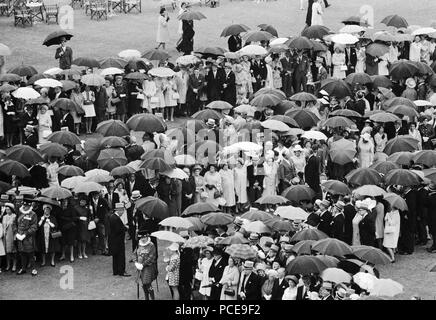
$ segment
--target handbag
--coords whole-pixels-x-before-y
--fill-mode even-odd
[[[346,65],[342,65],[340,68],[341,71],[347,71],[348,69]]]
[[[384,229],[384,233],[388,234],[390,233],[394,233],[396,230],[395,226],[386,226]]]
[[[172,95],[173,100],[177,100],[180,99],[180,96],[178,92],[174,92]]]
[[[231,297],[235,296],[235,290],[231,289],[225,289],[224,292],[224,294]]]
[[[51,233],[51,237],[54,239],[60,238],[62,236],[62,232],[60,231],[56,231]]]
[[[144,100],[145,98],[144,94],[141,93],[137,95],[137,99],[140,100]]]
[[[93,220],[89,222],[88,226],[88,230],[90,231],[96,229],[96,225],[94,221]]]
[[[160,102],[159,98],[157,97],[151,97],[150,100],[150,102],[156,104]]]

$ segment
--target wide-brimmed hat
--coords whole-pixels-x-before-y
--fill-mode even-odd
[[[135,190],[132,192],[131,199],[133,201],[135,201],[141,198],[142,198],[141,192],[139,190]]]
[[[173,251],[178,251],[179,249],[179,244],[175,242],[173,243],[169,246],[167,248],[168,250]]]
[[[215,124],[215,120],[210,118],[210,119],[207,120],[206,124],[210,126],[215,126],[216,122]]]
[[[0,198],[0,202],[8,202],[9,200],[9,196],[6,194],[2,194]]]
[[[320,206],[322,206],[326,208],[330,207],[331,204],[330,201],[329,201],[325,199],[321,201]]]
[[[246,269],[253,269],[254,267],[254,263],[255,262],[251,261],[248,260],[244,262],[243,268]]]
[[[298,144],[294,146],[296,147],[293,148],[293,152],[298,152],[296,151],[301,152],[303,151],[303,148]]]
[[[284,252],[286,253],[290,253],[294,252],[292,250],[293,246],[290,244],[285,244],[283,247]]]
[[[285,275],[285,280],[287,281],[292,280],[290,281],[294,282],[295,285],[297,285],[299,280],[298,279],[295,275],[287,275],[286,277]]]
[[[194,164],[193,171],[200,170],[201,171],[203,169],[201,165],[197,164],[195,166]]]
[[[323,288],[328,290],[332,290],[333,287],[331,282],[323,282],[322,287]]]
[[[315,62],[323,63],[323,61],[324,61],[322,57],[318,56],[317,55]]]
[[[260,240],[259,239],[259,234],[255,233],[250,233],[249,240],[254,241]]]
[[[342,210],[344,209],[345,205],[345,203],[341,201],[337,201],[335,204],[336,207]]]
[[[208,246],[204,248],[203,251],[204,252],[208,251],[208,252],[212,253],[214,250],[214,248],[210,246]]]
[[[412,78],[408,78],[405,83],[407,87],[408,87],[412,89],[414,89],[416,86],[416,81]]]
[[[4,205],[4,206],[10,208],[14,213],[15,211],[15,207],[12,203],[8,202],[7,201]]]
[[[123,211],[125,208],[124,203],[116,203],[114,209],[116,211]]]
[[[261,270],[266,271],[267,266],[266,265],[265,263],[261,262],[259,263],[257,263],[255,267],[255,269],[256,271]]]

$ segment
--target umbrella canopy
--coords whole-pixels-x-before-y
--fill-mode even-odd
[[[419,71],[419,69],[416,64],[408,60],[400,60],[393,63],[392,64],[389,69],[390,76],[395,80],[396,79],[404,79],[415,76]]]
[[[184,243],[185,241],[185,239],[178,234],[170,231],[157,231],[150,234],[153,237],[155,237],[160,240],[165,241],[180,243]]]
[[[407,116],[412,119],[419,116],[418,112],[413,108],[409,106],[405,105],[396,105],[387,109],[386,111],[394,114],[398,114],[402,115]]]
[[[254,31],[248,31],[244,36],[245,43],[246,42],[250,42],[248,43],[254,42],[269,41],[273,36],[272,34],[266,31],[260,31],[256,30]]]
[[[268,129],[275,131],[280,131],[284,132],[285,131],[289,131],[291,128],[289,126],[282,122],[277,120],[268,119],[268,120],[261,122],[262,127]]]
[[[178,16],[178,19],[181,20],[197,20],[206,19],[206,16],[200,12],[196,11],[186,11],[184,12]]]
[[[336,79],[328,79],[322,81],[320,90],[324,90],[329,93],[330,96],[334,96],[339,99],[341,99],[347,96],[352,96],[351,90],[349,86],[344,80]]]
[[[372,83],[372,79],[371,78],[368,74],[364,73],[351,73],[345,78],[345,82],[352,85],[361,84],[365,84]]]
[[[159,68],[154,68],[148,71],[148,74],[152,75],[152,76],[164,78],[171,77],[175,75],[175,73],[172,69],[165,67],[157,67]]]
[[[65,188],[57,186],[51,186],[53,187],[46,188],[41,190],[41,195],[48,198],[60,200],[66,199],[72,197],[72,195],[71,191]]]
[[[271,120],[278,121],[282,122],[291,127],[298,128],[299,126],[297,122],[293,119],[287,116],[281,115],[274,115],[268,118],[268,120]],[[281,131],[280,129],[279,131]]]
[[[431,167],[436,166],[436,151],[434,150],[424,150],[417,152],[413,157],[413,162],[418,164],[422,164],[428,167]]]
[[[360,272],[363,272],[368,273],[377,277],[378,277],[378,270],[362,261],[357,259],[341,259],[337,265],[337,267],[342,269],[347,272],[352,274],[356,274]]]
[[[35,99],[39,97],[40,97],[40,95],[37,91],[32,88],[28,87],[21,87],[16,90],[12,92],[12,96],[13,96],[18,99],[22,99],[26,100]]]
[[[427,64],[420,61],[413,61],[413,63],[417,66],[418,70],[417,76],[418,75],[432,75],[434,74],[434,70],[432,69],[430,65]]]
[[[88,195],[93,192],[100,192],[103,188],[103,186],[95,182],[89,181],[85,181],[79,184],[73,189],[76,194],[81,193],[87,194]]]
[[[416,105],[412,100],[402,97],[394,97],[384,102],[384,107],[387,108],[388,108],[399,105],[405,105],[417,110],[417,106]],[[381,88],[378,89],[381,90]]]
[[[202,215],[206,213],[219,211],[218,207],[206,202],[205,203],[201,202],[197,203],[196,203],[189,206],[182,212],[182,216]]]
[[[187,240],[184,244],[184,247],[187,248],[206,248],[206,247],[211,245],[214,244],[214,240],[211,238],[207,236],[195,236],[197,237],[192,237]]]
[[[172,179],[176,179],[183,180],[190,178],[189,177],[182,169],[178,168],[175,168],[168,171],[161,172],[160,174],[164,176],[166,176]]]
[[[407,28],[409,25],[406,19],[396,14],[392,15],[387,16],[381,20],[381,23],[383,23],[388,26],[392,26],[398,28]]]
[[[388,141],[383,152],[390,156],[393,153],[401,151],[414,151],[418,149],[418,141],[412,137],[407,135],[399,135]]]
[[[382,179],[380,175],[375,169],[367,168],[357,168],[352,171],[348,174],[345,177],[348,183],[358,186],[367,185],[378,185],[381,181]]]
[[[186,217],[185,219],[189,221],[192,225],[188,230],[195,231],[203,231],[206,229],[206,225],[203,224],[200,220],[200,218],[196,217]]]
[[[112,120],[108,120],[101,122],[97,125],[96,132],[106,137],[109,136],[120,136],[118,137],[129,135],[130,132],[128,127],[123,122],[119,120],[115,120],[111,119]]]
[[[264,94],[271,94],[275,95],[283,100],[286,99],[286,94],[282,91],[278,89],[272,88],[267,88],[266,87],[259,89],[255,94],[254,92],[254,97]]]
[[[350,141],[343,139],[333,142],[329,153],[332,162],[337,164],[344,165],[344,164],[352,162],[357,152],[355,145],[355,144]]]
[[[225,245],[242,244],[249,244],[249,240],[247,239],[242,236],[234,235],[235,236],[226,237],[218,243],[221,245]]]
[[[94,58],[90,57],[81,57],[74,59],[72,62],[73,65],[86,67],[91,68],[101,68],[101,66],[99,62]]]
[[[355,125],[355,123],[351,120],[345,117],[339,116],[335,116],[330,118],[329,118],[322,123],[321,126],[335,128],[341,127],[344,128],[349,128]]]
[[[110,175],[113,177],[118,177],[127,176],[131,174],[136,172],[136,170],[135,169],[131,167],[126,165],[127,166],[120,166],[115,168],[111,170]]]
[[[247,141],[245,142],[238,142],[231,145],[227,147],[224,147],[223,151],[226,153],[239,153],[240,151],[251,152],[259,152],[262,150],[262,146],[256,143]]]
[[[260,221],[252,221],[244,226],[244,230],[251,233],[259,233],[257,234],[271,233],[271,229],[267,226],[266,226],[264,222]]]
[[[47,139],[48,141],[55,142],[60,144],[73,146],[79,144],[81,144],[81,142],[77,135],[69,131],[56,131],[58,132],[53,132]]]
[[[89,74],[82,76],[81,81],[84,84],[90,86],[101,86],[105,84],[105,80],[102,76],[95,74]]]
[[[308,38],[304,36],[299,36],[301,37],[296,37],[292,38],[285,43],[287,45],[291,48],[303,50],[311,49],[313,48],[313,44]]]
[[[233,24],[228,26],[222,31],[222,32],[220,36],[223,37],[225,37],[233,35],[237,35],[241,33],[246,32],[251,29],[249,27],[243,24]]]
[[[127,141],[123,138],[116,136],[109,136],[102,139],[101,140],[101,147],[104,148],[122,148],[128,145]]]
[[[391,88],[392,86],[392,81],[388,78],[384,76],[376,75],[374,76],[370,76],[372,80],[373,86],[376,88],[380,87],[387,88]],[[386,52],[382,54],[380,55],[382,55],[386,53]]]
[[[291,201],[297,201],[295,202],[304,201],[302,200],[310,201],[314,198],[316,194],[315,193],[309,186],[303,185],[295,185],[289,187],[283,191],[282,196],[286,198]]]
[[[302,92],[292,95],[289,99],[295,101],[314,102],[316,102],[317,101],[317,97],[310,93]]]
[[[193,227],[193,224],[186,218],[184,218],[173,216],[165,219],[160,222],[159,221],[159,225],[166,227],[170,227],[178,229],[188,229]]]
[[[399,169],[400,167],[397,163],[390,161],[379,161],[370,166],[370,168],[374,169],[379,173],[385,175],[390,171],[395,169]]]
[[[82,176],[84,175],[84,171],[80,168],[76,166],[70,165],[64,165],[60,167],[59,166],[58,173],[66,177]]]
[[[329,116],[340,116],[349,118],[353,117],[356,118],[360,118],[362,117],[361,114],[353,110],[349,109],[339,109],[330,113]]]
[[[79,185],[85,182],[86,178],[83,176],[72,176],[63,180],[62,179],[61,185],[62,187],[73,190],[74,189]]]
[[[276,29],[272,25],[268,24],[260,24],[257,26],[261,29],[259,30],[265,31],[269,33],[273,36],[277,38],[278,37],[278,33]]]
[[[21,77],[19,75],[11,73],[5,73],[0,75],[0,82],[16,82],[21,80]]]
[[[391,171],[383,178],[387,186],[388,185],[393,185],[412,186],[416,186],[420,184],[421,184],[422,180],[419,175],[409,170],[403,169],[395,169]]]
[[[224,56],[224,54],[227,50],[224,49],[220,47],[202,47],[195,51],[195,53],[198,53],[204,56]]]
[[[52,199],[44,196],[42,196],[31,200],[34,202],[43,204],[47,204],[58,207],[61,207],[61,205],[59,201],[55,200]]]
[[[200,120],[204,120],[206,121],[209,119],[215,119],[215,120],[224,118],[224,114],[223,116],[221,113],[211,109],[207,109],[196,112],[192,116],[192,118]]]
[[[54,76],[55,76],[61,73],[62,71],[63,70],[57,67],[55,67],[53,68],[48,69],[42,73],[45,75]]]
[[[231,224],[234,220],[236,218],[229,214],[227,214],[220,212],[212,212],[205,215],[204,215],[200,218],[201,222],[207,225],[215,226],[222,225],[226,225]]]
[[[118,57],[128,60],[129,60],[133,58],[139,58],[141,57],[141,53],[137,50],[133,49],[127,49],[118,53]]]
[[[67,98],[60,98],[56,99],[49,105],[53,108],[55,108],[67,111],[78,111],[82,108],[76,102]]]
[[[307,218],[309,214],[301,208],[292,206],[280,206],[282,207],[278,207],[274,214],[277,215],[285,219],[292,220],[301,220],[305,221]]]
[[[128,61],[122,58],[118,57],[108,57],[99,61],[100,65],[101,68],[104,69],[111,68],[115,68],[123,70],[124,68],[128,63]]]
[[[124,77],[124,79],[133,80],[143,81],[143,80],[147,79],[147,75],[145,73],[137,72],[132,72],[128,74]]]
[[[320,260],[325,264],[326,264],[328,268],[333,268],[337,267],[338,264],[340,260],[335,257],[327,255],[325,255],[317,254],[316,257]]]
[[[7,192],[8,190],[12,189],[12,185],[9,184],[5,182],[1,181],[0,182],[0,193],[2,193],[2,194]]]
[[[166,132],[166,124],[158,117],[152,114],[148,113],[149,114],[140,114],[134,115],[128,119],[126,123],[127,127],[131,130],[138,131],[144,131],[148,133],[159,132]]]
[[[34,165],[41,162],[44,162],[44,160],[39,152],[35,149],[27,145],[16,145],[6,150],[6,155],[10,160],[14,160],[19,162],[25,165]]]
[[[319,131],[313,130],[309,130],[311,131],[305,131],[302,135],[301,137],[306,139],[315,140],[323,140],[327,141],[328,138],[327,137],[325,134]]]
[[[286,232],[295,231],[292,225],[291,221],[284,220],[275,218],[273,218],[264,221],[265,225],[272,229],[273,230],[279,232]]]
[[[341,22],[346,25],[359,25],[365,27],[369,26],[368,25],[364,20],[364,19],[358,16],[351,16],[346,19],[342,21]]]
[[[339,28],[339,33],[347,33],[351,34],[358,33],[366,31],[366,28],[363,27],[359,25],[347,25],[340,29]]]
[[[370,246],[360,245],[358,246],[354,246],[352,247],[353,253],[355,256],[364,261],[370,262],[371,263],[375,265],[380,264],[389,264],[391,261],[388,255],[387,255],[381,250],[377,248]]]
[[[360,288],[369,292],[373,288],[374,284],[378,279],[373,275],[369,273],[361,272],[359,272],[354,275],[353,276],[353,280]]]
[[[14,175],[18,177],[23,178],[30,175],[26,166],[19,162],[14,160],[5,160],[1,162],[0,163],[0,172],[2,172],[7,175],[10,176]]]
[[[105,149],[101,151],[99,156],[97,159],[97,161],[100,167],[106,170],[110,171],[115,168],[119,166],[121,166],[127,164],[127,159],[123,150],[119,149],[108,148],[110,149]]]
[[[299,127],[303,129],[306,128],[310,128],[314,126],[318,123],[319,119],[314,113],[308,110],[304,109],[291,109],[287,111],[286,110],[285,115],[290,117],[294,119],[299,125]]]
[[[334,238],[326,238],[328,239],[324,239],[320,240],[313,244],[312,249],[313,250],[323,254],[334,256],[342,257],[346,255],[351,254],[353,253],[352,249],[349,245],[344,242]]]
[[[359,40],[360,39],[353,35],[345,33],[339,33],[341,34],[336,34],[332,36],[330,38],[332,42],[339,44],[345,45],[349,45],[354,44],[359,41]]]
[[[241,219],[247,219],[245,220],[256,221],[258,220],[262,221],[267,220],[272,218],[272,215],[266,212],[259,210],[256,209],[252,209],[240,216]]]
[[[326,268],[321,274],[321,278],[326,282],[331,282],[336,284],[339,283],[350,283],[352,278],[350,274],[349,274],[343,270],[338,268]]]
[[[327,269],[327,265],[315,256],[299,256],[292,260],[286,267],[286,274],[304,275],[313,274],[311,273],[320,274],[323,270]]]
[[[324,36],[328,35],[330,33],[330,29],[324,26],[320,25],[313,25],[306,28],[302,31],[301,35],[310,39],[318,39],[322,40]]]
[[[290,240],[290,242],[298,242],[304,240],[313,240],[317,241],[319,240],[328,238],[328,235],[321,231],[315,228],[308,228],[310,229],[305,229],[294,234]]]
[[[278,104],[282,101],[282,98],[278,97],[277,95],[268,93],[263,93],[265,94],[260,94],[254,97],[250,102],[250,104],[258,108],[258,109],[262,109],[274,106]]]
[[[160,61],[168,59],[170,56],[166,51],[158,49],[152,49],[143,53],[141,57],[147,59],[151,61]]]
[[[15,91],[18,88],[15,86],[13,86],[7,83],[0,86],[0,93]]]
[[[240,113],[250,113],[254,114],[254,113],[256,110],[256,108],[250,105],[246,104],[242,105],[240,105],[234,108],[234,111]]]
[[[314,240],[303,240],[298,242],[292,247],[292,251],[296,253],[298,255],[311,255],[312,251],[311,249],[312,245],[317,241]]]
[[[64,38],[67,40],[69,40],[74,36],[64,30],[59,30],[51,33],[44,39],[43,44],[44,45],[48,47],[54,45],[60,45],[61,43],[61,39]]]
[[[58,87],[62,87],[63,85],[60,81],[53,79],[47,78],[45,79],[40,79],[34,82],[34,85],[42,87],[54,88]]]
[[[169,166],[173,166],[175,163],[175,159],[174,159],[172,154],[169,150],[163,149],[154,149],[142,155],[141,158],[142,160],[146,160],[156,158],[162,158]]]
[[[73,81],[69,80],[61,80],[60,82],[62,83],[63,89],[65,92],[73,89],[77,86],[77,83]]]
[[[383,112],[383,111],[378,113],[372,114],[369,118],[369,119],[375,122],[385,123],[390,122],[394,122],[401,121],[401,119],[399,117],[392,113],[388,112]]]
[[[230,246],[226,248],[225,252],[229,254],[232,257],[242,259],[244,260],[256,258],[257,256],[257,251],[249,245],[247,244],[231,244]]]
[[[225,101],[217,100],[206,105],[206,108],[217,110],[229,110],[233,108],[233,106],[229,103]]]
[[[376,296],[386,296],[393,297],[403,292],[403,286],[399,283],[391,279],[377,279],[375,282],[370,294]]]
[[[151,170],[158,170],[161,172],[168,171],[172,169],[172,166],[171,166],[165,162],[164,158],[154,157],[146,160],[141,164],[141,168],[143,168]]]
[[[387,159],[387,161],[390,161],[395,163],[399,165],[410,165],[412,160],[413,160],[414,155],[412,152],[404,151],[399,151],[401,152],[396,152],[390,155]],[[394,168],[397,169],[399,168]]]
[[[137,209],[148,217],[157,219],[162,220],[170,216],[169,210],[168,209],[168,205],[163,201],[155,197],[149,196],[140,199],[135,202],[135,205]]]
[[[371,196],[369,197],[383,196],[386,192],[385,190],[375,185],[363,185],[358,188],[354,190],[353,189],[353,194],[360,196]]]
[[[27,65],[21,64],[23,65],[17,66],[9,70],[8,71],[7,73],[15,74],[20,76],[21,77],[30,77],[37,74],[39,72],[32,66]]]
[[[256,203],[261,204],[273,204],[275,205],[288,203],[286,202],[290,201],[286,198],[278,195],[265,195],[267,196],[263,196],[256,200]]]
[[[324,182],[321,185],[325,190],[327,192],[334,195],[346,195],[351,194],[351,191],[348,186],[344,183],[340,181],[336,180],[328,180]]]
[[[123,74],[124,72],[124,70],[118,68],[111,67],[103,69],[100,73],[101,76],[115,75],[119,74]]]
[[[40,146],[40,151],[41,153],[46,155],[50,158],[51,157],[57,157],[61,158],[65,156],[68,152],[68,150],[63,146],[57,143],[49,142],[51,143],[46,143]]]

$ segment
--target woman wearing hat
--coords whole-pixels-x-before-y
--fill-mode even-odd
[[[78,225],[77,229],[78,233],[77,237],[78,243],[78,258],[80,259],[84,258],[87,259],[86,250],[87,243],[89,243],[95,232],[95,230],[88,230],[88,226],[92,220],[91,210],[89,209],[88,202],[85,198],[79,198],[79,205],[74,206],[75,214],[78,218]],[[71,252],[70,262],[74,262],[73,254]]]
[[[216,197],[221,193],[222,190],[221,181],[221,175],[217,172],[217,168],[216,164],[209,164],[208,170],[204,175],[204,180],[205,190],[208,194],[208,201],[218,206],[217,200],[216,199],[220,196]]]
[[[123,203],[125,207],[125,214],[121,215],[121,219],[126,227],[128,224],[127,209],[131,208],[131,203],[129,199],[129,197],[126,190],[125,189],[125,184],[124,182],[121,178],[116,180],[114,184],[115,188],[117,188],[113,191],[118,194],[119,198],[119,203]]]
[[[3,217],[1,223],[3,231],[3,235],[2,239],[4,244],[6,256],[6,264],[7,262],[6,271],[11,270],[11,261],[12,263],[12,272],[16,272],[16,262],[17,264],[16,254],[17,250],[15,242],[15,235],[17,231],[16,221],[15,206],[10,202],[5,203],[5,208]]]
[[[278,164],[274,159],[274,158],[269,156],[264,160],[266,160],[263,164],[263,165],[265,176],[263,180],[263,192],[262,196],[272,195],[276,195],[279,181],[278,178],[278,169],[279,165]]]
[[[212,253],[213,252],[213,248],[208,246],[202,250],[202,255],[203,253],[204,257],[199,259],[198,266],[198,271],[196,275],[196,279],[201,278],[199,293],[200,294],[202,295],[203,300],[207,300],[210,295],[211,291],[209,278],[209,270],[212,265],[213,261],[214,261]]]
[[[96,115],[94,104],[95,100],[95,94],[90,88],[90,86],[85,86],[85,90],[82,93],[82,94],[84,98],[84,102],[82,107],[85,112],[84,118],[85,117],[86,118],[85,122],[86,132],[87,134],[91,134],[92,123],[93,119]]]
[[[225,203],[223,211],[228,213],[232,213],[232,208],[235,206],[236,202],[235,195],[234,176],[233,172],[229,167],[228,163],[224,163],[223,165],[222,163],[222,168],[219,172],[219,173],[221,177],[221,183],[223,192],[223,196],[225,200],[226,203]]]
[[[52,130],[52,122],[51,117],[47,111],[48,111],[48,106],[46,105],[41,105],[37,116],[38,124],[38,130],[39,144],[42,144],[48,141],[45,139],[51,134]]]
[[[77,104],[81,108],[78,110],[73,110],[72,109],[71,114],[73,118],[75,129],[76,134],[80,136],[80,128],[82,120],[82,117],[81,117],[84,113],[82,106],[84,102],[84,98],[80,91],[80,86],[81,85],[77,84],[76,85],[72,90],[70,96],[70,100],[71,100]]]
[[[416,81],[412,78],[408,78],[405,83],[406,84],[406,88],[401,95],[401,97],[409,99],[413,101],[417,100],[417,92],[415,88],[416,88]]]
[[[35,250],[35,234],[38,228],[37,217],[35,213],[32,209],[31,200],[26,198],[23,200],[23,204],[19,210],[20,214],[17,219],[17,232],[15,236],[17,240],[17,246],[21,256],[21,268],[17,274],[21,274],[26,273],[26,269],[29,263],[32,270],[32,276],[36,276],[37,272],[35,268],[34,254]]]
[[[65,199],[62,203],[62,210],[59,211],[58,220],[60,229],[62,233],[61,243],[63,247],[61,256],[59,262],[65,260],[65,256],[67,248],[69,248],[70,254],[70,261],[74,261],[74,246],[78,237],[78,230],[79,218],[77,215],[76,206],[78,206],[77,200],[71,198],[69,199]]]
[[[168,282],[172,296],[173,300],[180,300],[178,288],[179,284],[179,279],[180,261],[179,246],[177,243],[173,243],[167,248],[170,252],[170,256],[166,268],[167,273],[166,278]]]
[[[366,132],[366,133],[362,134],[358,144],[359,160],[359,166],[362,168],[366,168],[372,165],[372,164],[374,160],[374,155],[375,149],[373,141],[370,134]]]
[[[336,44],[334,47],[334,52],[332,56],[333,74],[333,78],[340,79],[344,79],[346,76],[346,59],[344,51],[344,48],[340,45]]]
[[[284,279],[288,282],[288,286],[285,290],[283,295],[282,300],[296,300],[298,291],[298,286],[297,288],[298,281],[298,277],[294,275],[287,275]]]
[[[193,168],[192,170],[196,188],[195,191],[194,203],[200,202],[200,195],[203,191],[204,183],[204,177],[200,175],[202,168],[199,164],[196,164]]]
[[[153,281],[157,279],[158,272],[157,268],[156,255],[156,248],[150,238],[148,232],[144,232],[141,237],[139,241],[138,246],[134,253],[135,257],[134,261],[138,272],[137,282],[141,281],[144,292],[145,300],[155,300],[153,289],[151,285]]]
[[[221,293],[220,300],[237,300],[237,288],[239,281],[240,273],[233,257],[229,257],[228,261],[228,265],[225,267],[220,283],[222,285],[222,289]]]
[[[394,251],[397,248],[400,231],[400,225],[401,221],[400,214],[398,208],[393,206],[389,209],[388,209],[384,219],[385,220],[384,231],[383,245],[387,250],[392,262],[395,262],[395,258]]]
[[[248,185],[247,172],[247,165],[242,158],[237,159],[236,167],[232,170],[234,171],[235,187],[235,192],[237,197],[236,212],[242,212],[244,205],[248,202],[247,189]]]
[[[431,120],[431,116],[424,115],[420,117],[420,121],[418,129],[421,135],[423,141],[422,144],[422,149],[425,150],[429,150],[433,149],[433,145],[431,140],[434,136],[435,134],[433,126],[429,124],[429,120]]]
[[[262,299],[265,300],[270,300],[272,295],[272,291],[276,278],[277,280],[278,274],[276,270],[271,269],[266,271],[267,278],[263,284],[261,289]]]
[[[38,223],[37,240],[38,247],[41,254],[42,259],[41,266],[45,266],[46,262],[46,255],[49,254],[51,260],[50,264],[53,268],[55,265],[54,259],[55,257],[55,253],[59,251],[60,249],[59,239],[60,235],[57,231],[58,227],[57,221],[54,215],[51,214],[53,207],[49,204],[44,204],[42,208],[43,208],[43,215],[40,219]]]
[[[414,122],[410,122],[409,127],[409,132],[408,134],[412,137],[418,141],[418,145],[417,150],[422,150],[422,138],[420,132],[416,127],[416,123]]]

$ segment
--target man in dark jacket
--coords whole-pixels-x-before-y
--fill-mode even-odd
[[[60,128],[68,128],[68,132],[69,131],[73,133],[75,132],[74,121],[74,120],[71,114],[67,111],[61,110],[62,116],[60,123]]]
[[[220,296],[222,287],[219,283],[223,275],[224,270],[227,264],[227,262],[223,257],[223,252],[219,249],[216,248],[213,253],[214,258],[211,266],[209,270],[209,278],[210,278],[214,279],[212,281],[213,285],[211,288],[210,300],[220,300]]]
[[[25,136],[24,140],[24,144],[36,149],[36,147],[38,143],[38,137],[33,126],[29,125],[26,125],[25,129],[24,127],[24,136]]]
[[[94,132],[97,125],[97,124],[105,120],[106,110],[107,105],[108,101],[108,97],[106,91],[102,86],[98,86],[95,90],[95,100],[94,104],[96,115],[96,121],[93,121],[93,130]]]
[[[345,224],[345,217],[343,212],[345,205],[342,201],[337,201],[334,206],[333,213],[333,218],[331,224],[331,232],[330,237],[335,238],[339,240],[344,241],[345,237],[344,222]]]
[[[417,192],[415,188],[407,187],[403,195],[403,199],[405,199],[407,204],[408,210],[404,212],[402,212],[401,216],[400,233],[400,237],[398,243],[398,249],[400,254],[411,254],[414,252],[415,240],[416,227],[416,223],[417,211],[416,213],[417,205]]]
[[[243,272],[240,278],[240,283],[239,283],[237,295],[238,295],[238,300],[261,300],[261,293],[260,280],[257,274],[253,272],[254,265],[254,261],[245,260],[243,268]]]
[[[318,145],[314,144],[312,146],[308,160],[304,170],[304,175],[306,183],[315,191],[316,195],[316,199],[322,199],[322,193],[320,185],[320,161],[317,155],[318,151]]]
[[[355,67],[357,63],[357,57],[356,50],[354,47],[348,46],[345,49],[345,55],[347,68],[346,75],[348,75],[355,72]]]
[[[271,300],[282,300],[283,295],[286,288],[289,286],[288,281],[285,280],[285,268],[281,268],[277,270],[278,274],[278,277],[274,282],[271,295]]]
[[[223,84],[225,75],[223,75],[223,70],[218,68],[218,64],[214,63],[206,77],[207,87],[206,85],[207,95],[208,101],[211,102],[222,99],[221,98],[221,93],[223,88]]]
[[[286,51],[285,56],[280,61],[282,65],[282,75],[281,73],[282,81],[282,89],[288,98],[289,97],[293,94],[292,79],[292,74],[294,69],[294,65],[292,56],[290,52],[291,51]]]
[[[332,215],[330,211],[328,211],[328,210],[330,206],[330,202],[328,200],[324,200],[319,204],[320,208],[320,215],[319,213],[320,218],[320,222],[318,225],[318,229],[328,235],[332,234],[331,233],[331,229]]]
[[[223,79],[223,83],[222,100],[227,102],[233,106],[237,105],[236,104],[236,92],[235,75],[232,70],[232,66],[229,62],[225,64],[225,70],[224,68],[225,74]]]
[[[73,53],[71,48],[67,46],[66,45],[66,40],[65,38],[61,38],[61,45],[57,48],[55,56],[55,59],[59,59],[59,68],[64,70],[66,69],[70,69],[71,67],[72,62],[73,58]]]
[[[182,212],[189,206],[194,203],[195,194],[196,190],[196,186],[194,177],[190,174],[190,169],[188,168],[184,168],[183,171],[187,174],[189,178],[182,181],[182,209],[181,207]]]
[[[113,259],[113,275],[117,275],[126,277],[131,275],[126,273],[125,266],[126,268],[125,255],[125,233],[126,229],[122,221],[121,222],[121,217],[124,213],[125,208],[123,203],[117,203],[115,207],[114,213],[109,218],[109,242],[108,240],[110,254],[112,255]]]
[[[347,244],[352,245],[352,240],[353,230],[352,221],[356,213],[356,211],[355,207],[351,204],[349,195],[343,198],[345,203],[344,210],[344,240]]]
[[[180,300],[191,300],[192,288],[192,284],[191,286],[192,280],[194,275],[192,266],[195,264],[193,252],[193,248],[182,248],[180,254],[179,285]]]
[[[252,83],[253,89],[254,92],[258,91],[260,88],[264,87],[266,78],[267,78],[267,70],[266,65],[263,59],[262,60],[260,56],[255,56],[255,58],[252,62],[251,67],[251,72],[253,77],[255,78],[256,82]]]
[[[297,93],[302,91],[307,92],[307,73],[308,71],[310,66],[310,62],[306,54],[301,50],[299,50],[295,59],[295,67],[293,75],[293,78],[294,92]]]
[[[94,192],[90,194],[91,198],[89,202],[90,202],[90,207],[92,215],[97,219],[96,224],[96,230],[98,237],[98,246],[96,243],[93,247],[93,251],[96,252],[98,247],[102,254],[106,255],[108,247],[107,238],[107,232],[106,228],[109,211],[108,205],[105,199],[101,196],[99,192]]]
[[[228,40],[228,47],[230,52],[235,52],[241,49],[242,47],[242,39],[239,33],[235,35],[231,35]]]
[[[425,204],[427,208],[428,220],[429,233],[432,235],[433,241],[433,243],[431,247],[427,249],[430,253],[436,253],[436,242],[434,239],[436,239],[436,184],[432,182],[429,186],[428,189],[428,196],[427,196]]]
[[[205,75],[201,74],[199,68],[195,66],[193,73],[189,75],[188,83],[187,100],[187,105],[190,107],[186,109],[188,117],[194,113],[199,110],[202,102],[200,100],[201,95],[205,87]]]

